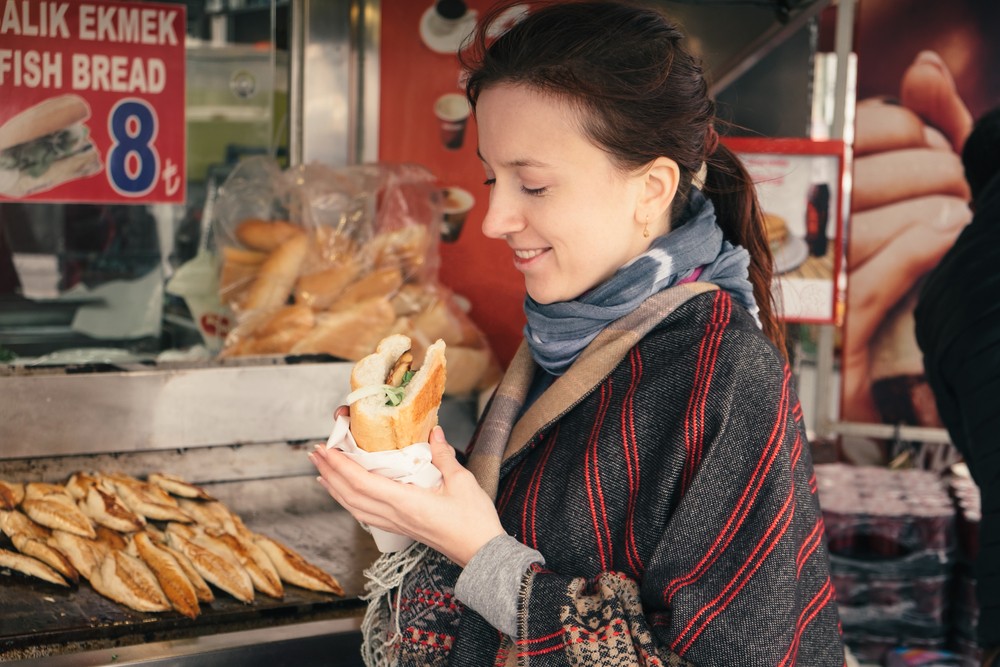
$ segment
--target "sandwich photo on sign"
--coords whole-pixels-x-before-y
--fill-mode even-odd
[[[103,167],[101,160],[89,137],[89,129],[84,123],[90,116],[90,107],[81,96],[68,94],[49,98],[18,113],[0,126],[0,194],[10,197],[18,198],[49,190],[64,183],[99,173]]]

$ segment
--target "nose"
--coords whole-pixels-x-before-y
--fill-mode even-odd
[[[495,184],[491,189],[488,208],[482,223],[483,234],[489,238],[499,239],[524,228],[525,224],[523,217],[511,199],[500,192],[499,188]]]

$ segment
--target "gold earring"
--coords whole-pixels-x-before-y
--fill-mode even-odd
[[[645,221],[643,231],[643,237],[645,238],[649,238],[650,233],[648,227],[649,221],[649,217],[647,214]]]

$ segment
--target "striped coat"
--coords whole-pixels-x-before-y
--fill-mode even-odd
[[[451,585],[459,571],[441,558],[432,559],[404,584],[400,617],[403,638],[400,664],[527,665],[843,665],[843,652],[808,444],[788,368],[746,311],[713,287],[697,283],[664,291],[600,335],[570,369],[517,420],[535,366],[523,344],[482,423],[468,464],[488,492],[495,492],[500,517],[509,534],[543,553],[547,564],[525,576],[519,602],[519,636],[508,638],[453,600]]]

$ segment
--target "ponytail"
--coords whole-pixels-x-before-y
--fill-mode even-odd
[[[710,158],[703,191],[712,201],[716,211],[717,221],[730,243],[744,247],[750,254],[749,276],[764,332],[785,356],[786,355],[784,329],[777,315],[777,305],[771,288],[773,275],[773,257],[766,234],[762,212],[751,177],[738,157],[728,148],[720,143]]]

